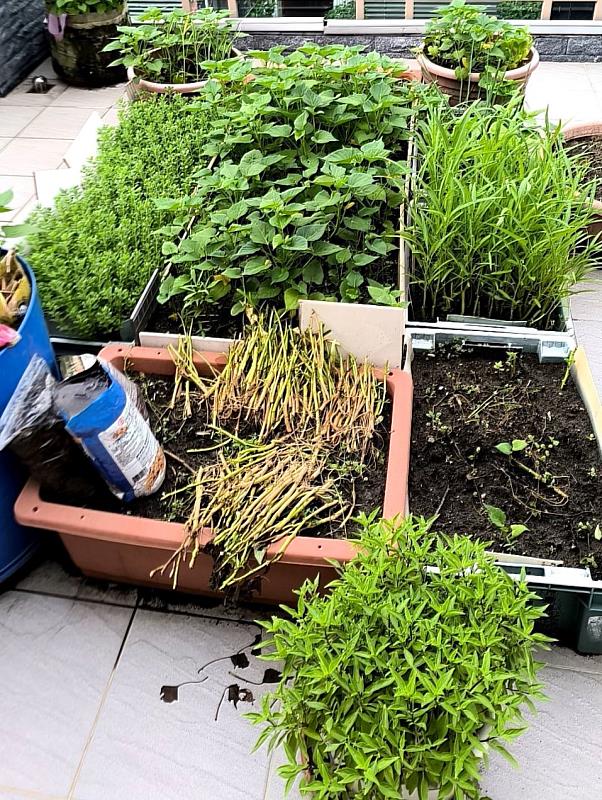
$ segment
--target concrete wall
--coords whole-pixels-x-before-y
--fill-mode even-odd
[[[376,50],[394,57],[408,58],[412,56],[412,49],[420,44],[422,37],[418,35],[405,34],[399,35],[355,35],[284,33],[251,33],[248,37],[241,39],[237,45],[241,49],[257,49],[266,50],[273,46],[284,46],[292,50],[307,41],[315,41],[322,44],[363,45],[370,50]],[[535,43],[543,61],[586,62],[602,62],[602,35],[550,34],[534,34]]]
[[[0,96],[4,96],[44,58],[47,48],[44,36],[43,22],[44,18],[44,0],[0,0]]]

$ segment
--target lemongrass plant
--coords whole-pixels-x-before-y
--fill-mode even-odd
[[[595,242],[586,242],[585,229],[592,216],[593,184],[584,183],[584,168],[579,159],[561,148],[562,135],[559,127],[536,128],[533,118],[513,106],[491,108],[477,102],[459,113],[434,107],[417,126],[416,140],[418,167],[408,226],[402,234],[411,250],[410,285],[413,318],[430,322],[454,314],[518,321],[545,329],[559,328],[561,305],[598,260]]]

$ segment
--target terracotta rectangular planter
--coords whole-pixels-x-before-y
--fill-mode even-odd
[[[18,521],[29,526],[58,532],[73,561],[85,575],[160,588],[171,587],[169,576],[157,574],[151,579],[149,573],[164,561],[183,542],[184,524],[149,519],[49,502],[41,498],[38,484],[30,479],[18,498],[14,509]],[[354,556],[354,545],[346,540],[298,536],[289,545],[280,561],[270,567],[254,600],[261,602],[291,602],[295,590],[308,578],[315,578],[319,573],[322,586],[334,577],[334,570],[327,560],[346,562]],[[407,495],[412,403],[412,378],[406,371],[392,370],[387,375],[387,391],[393,405],[383,512],[389,518],[407,513],[408,500]],[[174,365],[167,350],[115,344],[102,349],[100,356],[122,370],[127,359],[128,369],[149,374],[170,375],[174,373]],[[199,594],[214,595],[210,588],[210,579],[213,563],[210,555],[200,554],[193,569],[181,568],[178,578],[178,590]],[[220,369],[226,363],[223,355],[207,352],[194,357],[200,374],[209,375],[212,368]],[[268,557],[279,551],[277,544],[268,549]],[[211,539],[207,529],[202,536],[204,544]]]

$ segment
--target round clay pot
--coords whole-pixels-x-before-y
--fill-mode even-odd
[[[565,142],[575,142],[580,139],[593,137],[598,138],[602,141],[602,121],[600,122],[592,122],[576,124],[568,126],[563,132],[563,137]],[[599,220],[593,221],[587,228],[589,235],[594,236],[602,233],[602,200],[593,199],[593,207]]]
[[[105,13],[93,13],[67,16],[63,39],[57,41],[54,36],[49,35],[50,50],[53,67],[57,75],[67,83],[82,87],[95,88],[115,84],[126,80],[126,70],[121,66],[109,67],[115,56],[110,52],[102,52],[104,46],[118,35],[117,26],[128,23],[127,7],[125,3],[121,8]]]
[[[424,53],[420,53],[417,57],[421,70],[424,82],[437,84],[443,93],[450,97],[450,103],[454,105],[462,101],[478,99],[483,96],[483,90],[478,86],[481,73],[470,73],[468,77],[461,81],[456,77],[453,69],[441,66],[430,60]],[[504,80],[516,81],[520,85],[523,92],[530,76],[539,64],[539,53],[533,46],[531,50],[529,61],[519,67],[504,73]]]
[[[138,90],[153,93],[165,93],[170,92],[180,94],[187,94],[196,93],[202,90],[208,81],[204,80],[194,82],[178,84],[153,82],[138,76],[133,68],[129,67],[127,71],[127,77],[135,86]],[[243,54],[233,46],[232,51],[235,56],[239,58],[243,58]]]

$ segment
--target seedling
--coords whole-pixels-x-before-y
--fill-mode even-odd
[[[508,524],[506,514],[501,508],[491,505],[483,504],[490,521],[505,537],[509,545],[513,542],[525,532],[529,530],[527,526],[523,524]]]

